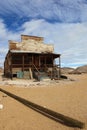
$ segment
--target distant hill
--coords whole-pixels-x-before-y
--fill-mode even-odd
[[[78,74],[87,73],[87,65],[83,65],[83,66],[78,67],[72,71],[68,73],[71,74]]]
[[[77,71],[81,73],[87,73],[87,65],[85,65],[83,66],[77,67],[76,70]]]
[[[68,67],[64,67],[62,68],[61,69],[61,73],[64,74],[68,74],[76,69]]]
[[[76,69],[72,68],[65,67],[61,69],[61,73],[72,74],[78,74],[87,73],[87,65],[85,65],[83,66],[77,67]]]

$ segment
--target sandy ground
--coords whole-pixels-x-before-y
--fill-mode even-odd
[[[81,75],[69,75],[69,80],[51,81],[40,82],[36,82],[32,83],[26,80],[27,81],[21,80],[17,80],[15,79],[12,81],[4,79],[4,81],[1,77],[0,87],[15,94],[40,105],[53,110],[57,112],[76,119],[85,123],[85,128],[82,130],[87,130],[87,74],[83,74]],[[2,110],[0,110],[0,130],[80,130],[79,128],[75,128],[66,126],[48,118],[42,115],[27,107],[15,100],[8,96],[5,96],[1,91],[0,94],[0,104],[4,104],[2,105],[4,106]],[[13,86],[12,83],[12,82],[13,82]],[[72,78],[72,82],[71,80]]]

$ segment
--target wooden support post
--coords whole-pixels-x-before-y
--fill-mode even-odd
[[[32,71],[30,67],[29,69],[30,79],[33,79]]]
[[[52,68],[54,66],[54,62],[53,55],[52,56]]]
[[[22,55],[22,69],[24,73],[24,55]]]
[[[39,68],[41,66],[40,59],[40,54],[39,57]]]
[[[59,80],[61,76],[61,64],[60,55],[59,57]]]
[[[46,71],[46,62],[47,56],[45,56],[45,73]]]
[[[33,53],[32,56],[32,71],[33,69],[33,61],[34,57],[33,59]]]
[[[12,68],[12,54],[10,54],[11,65],[10,66],[11,78],[12,79],[13,79],[13,75],[12,70],[13,66]]]

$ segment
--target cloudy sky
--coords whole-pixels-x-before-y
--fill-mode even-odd
[[[8,40],[13,40],[20,41],[20,36],[21,34],[28,35],[34,35],[44,37],[45,44],[46,43],[50,43],[54,44],[55,52],[61,54],[61,60],[62,66],[72,67],[76,67],[78,66],[87,64],[87,0],[4,0],[0,1],[0,66],[2,66],[6,54],[8,50]]]

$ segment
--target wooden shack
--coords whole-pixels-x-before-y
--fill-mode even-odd
[[[43,37],[31,36],[25,35],[21,35],[21,42],[9,41],[9,49],[7,54],[5,58],[4,67],[4,75],[7,77],[14,78],[14,77],[18,78],[33,79],[31,78],[41,79],[42,77],[46,78],[47,77],[51,79],[55,78],[58,79],[60,78],[60,54],[56,54],[54,53],[54,49],[53,45],[49,44],[45,44],[43,40],[44,40]],[[58,65],[55,64],[55,59],[57,58],[58,60]]]

